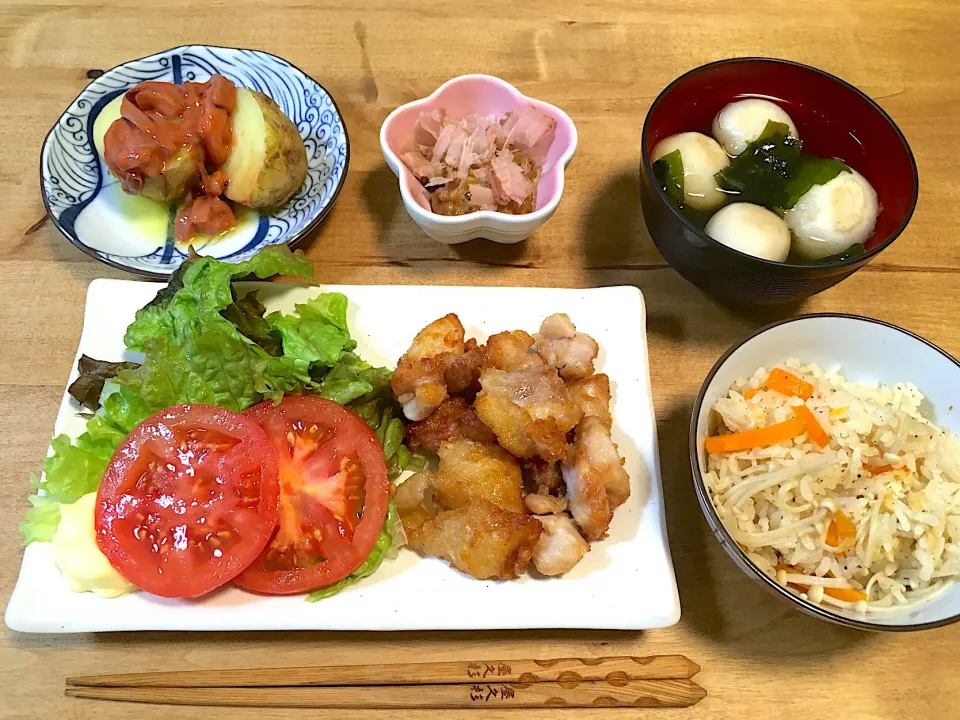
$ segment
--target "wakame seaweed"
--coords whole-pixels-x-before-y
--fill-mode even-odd
[[[828,183],[848,167],[839,160],[822,158],[803,152],[801,140],[791,136],[787,124],[769,121],[760,137],[752,143],[725,168],[716,174],[715,178],[720,188],[731,195],[735,202],[748,202],[783,211],[790,210],[813,186]]]
[[[665,155],[653,163],[653,172],[658,184],[665,193],[679,206],[684,205],[684,189],[683,162],[681,153],[679,149]]]
[[[703,211],[692,207],[685,202],[684,187],[684,169],[681,151],[677,149],[665,155],[653,163],[653,169],[654,177],[659,187],[664,191],[675,207],[700,229],[704,228],[713,211]]]

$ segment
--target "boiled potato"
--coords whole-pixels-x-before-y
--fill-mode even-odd
[[[244,88],[237,88],[236,105],[231,115],[233,135],[229,157],[221,169],[229,178],[225,193],[226,197],[240,204],[256,208],[276,207],[288,201],[303,185],[307,172],[307,158],[304,143],[296,127],[273,100],[262,93]]]
[[[188,188],[194,185],[199,178],[199,172],[193,159],[191,147],[183,147],[166,162],[160,176],[144,178],[144,183],[140,195],[148,199],[164,203],[176,202],[182,197]],[[105,154],[104,139],[109,127],[121,117],[121,104],[124,96],[121,95],[106,105],[94,121],[93,138],[96,149],[102,159]]]
[[[149,199],[166,203],[174,202],[180,199],[190,187],[194,185],[200,177],[196,162],[193,155],[197,150],[184,146],[176,154],[166,161],[160,176],[144,178],[144,182],[140,195]]]

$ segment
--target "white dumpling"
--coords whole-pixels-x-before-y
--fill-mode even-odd
[[[791,137],[800,138],[795,124],[783,108],[772,102],[760,99],[747,99],[727,104],[714,119],[711,133],[729,155],[736,156],[743,152],[750,143],[758,139],[770,120],[789,126]]]
[[[705,231],[709,236],[720,243],[746,254],[772,261],[782,262],[787,259],[790,249],[790,232],[785,222],[775,213],[761,206],[749,203],[734,203],[723,208],[713,215],[706,224]]]
[[[714,175],[729,165],[729,158],[717,142],[708,136],[697,132],[686,132],[670,136],[662,140],[655,146],[651,155],[651,161],[655,162],[662,157],[676,150],[680,150],[683,166],[684,194],[684,202],[695,209],[709,211],[721,206],[727,197],[718,187]]]
[[[842,172],[834,179],[822,185],[816,185],[803,195],[792,209],[785,213],[786,224],[793,233],[793,248],[798,255],[808,260],[817,260],[842,253],[855,244],[864,242],[873,234],[879,212],[879,204],[876,191],[862,175],[852,170]]]

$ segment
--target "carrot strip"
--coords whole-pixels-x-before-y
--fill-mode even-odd
[[[825,538],[825,543],[831,547],[835,548],[839,546],[839,531],[835,521],[829,525]]]
[[[867,595],[861,591],[851,588],[843,588],[823,587],[824,594],[839,600],[849,602],[856,602],[862,600],[867,600]],[[776,566],[776,570],[783,570],[789,574],[806,574],[801,570],[785,564],[780,564]],[[788,585],[798,588],[806,592],[810,589],[810,585],[794,582],[789,582]]]
[[[806,430],[806,424],[799,418],[792,418],[786,421],[765,427],[732,434],[714,436],[706,439],[705,448],[708,453],[719,453],[740,451],[784,442],[803,434]]]
[[[813,385],[794,375],[777,367],[770,373],[765,382],[766,387],[782,394],[790,396],[796,396],[806,400],[813,396],[814,390]]]
[[[750,389],[743,393],[743,397],[747,400],[751,400],[754,397],[760,392],[760,388],[754,388]]]
[[[849,602],[865,601],[867,598],[866,594],[858,590],[851,588],[825,588],[823,590],[824,594],[839,600]]]
[[[834,516],[833,523],[837,526],[839,537],[841,541],[851,541],[856,539],[856,528],[853,522],[848,515],[839,509]]]
[[[834,553],[838,556],[844,555],[847,549],[855,544],[856,538],[856,528],[854,524],[847,514],[842,511],[838,510],[834,515],[826,533],[825,540],[826,544],[837,549]]]
[[[792,410],[796,417],[801,419],[805,424],[806,430],[812,441],[822,448],[829,444],[829,437],[823,429],[813,413],[806,405],[793,406]]]
[[[892,471],[894,468],[893,466],[888,464],[889,465],[873,466],[865,465],[864,468],[874,475],[877,475]]]

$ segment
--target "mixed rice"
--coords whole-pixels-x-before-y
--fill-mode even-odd
[[[920,414],[924,396],[913,384],[848,383],[839,373],[790,360],[778,368],[757,370],[753,377],[738,380],[714,406],[717,428],[707,440],[706,486],[718,515],[735,540],[764,572],[811,601],[858,612],[877,612],[927,600],[960,576],[960,439],[953,433],[939,428]]]

